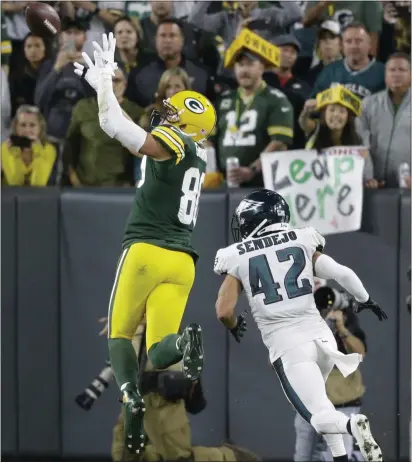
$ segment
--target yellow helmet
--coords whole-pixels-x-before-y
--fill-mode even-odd
[[[163,116],[165,121],[169,124],[178,128],[197,142],[201,142],[207,139],[211,134],[215,126],[217,117],[215,109],[212,103],[204,96],[197,92],[189,90],[185,90],[177,93],[171,97],[163,101],[166,112]]]

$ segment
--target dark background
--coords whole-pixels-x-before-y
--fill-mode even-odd
[[[50,189],[9,189],[2,190],[2,328],[2,430],[2,454],[10,456],[67,457],[109,457],[113,426],[120,410],[117,387],[113,384],[88,414],[74,403],[74,399],[103,367],[107,354],[106,340],[97,335],[102,326],[97,323],[98,318],[105,316],[125,223],[133,197],[133,191],[103,189],[63,192]],[[205,336],[206,362],[203,378],[208,407],[199,415],[191,418],[194,444],[217,445],[228,438],[266,458],[283,460],[292,458],[294,443],[293,413],[272,370],[268,366],[267,353],[256,327],[250,318],[247,336],[241,345],[235,344],[215,318],[214,303],[221,278],[213,274],[213,262],[217,249],[228,245],[230,217],[233,209],[247,191],[235,191],[228,194],[221,192],[202,194],[199,217],[194,235],[194,245],[200,254],[195,281],[184,322],[196,321],[202,325]],[[404,302],[411,288],[405,273],[410,264],[411,242],[411,197],[397,190],[365,191],[363,231],[328,236],[325,252],[356,271],[373,297],[388,312],[389,320],[381,324],[370,312],[360,314],[361,324],[368,337],[368,353],[361,367],[367,387],[363,410],[370,418],[373,431],[382,448],[386,461],[407,460],[409,453],[411,319]],[[246,308],[246,301],[242,300],[238,312]]]

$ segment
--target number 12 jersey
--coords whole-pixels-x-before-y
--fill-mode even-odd
[[[172,156],[169,160],[157,161],[147,156],[143,157],[141,165],[141,177],[126,227],[123,243],[124,248],[135,242],[144,242],[172,250],[188,253],[197,259],[197,254],[191,244],[191,236],[197,219],[200,194],[206,171],[206,150],[177,128],[166,125],[160,125],[152,130],[151,134]]]
[[[252,238],[219,250],[216,256],[214,270],[217,274],[230,274],[241,282],[247,296],[251,311],[261,333],[263,341],[270,352],[270,358],[272,363],[288,350],[329,334],[330,330],[322,318],[315,304],[313,293],[314,283],[314,276],[312,258],[316,250],[325,246],[325,239],[313,228],[307,227],[274,233],[263,237]]]

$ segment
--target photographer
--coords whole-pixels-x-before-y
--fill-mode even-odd
[[[344,292],[338,291],[326,285],[317,289],[314,294],[316,306],[334,334],[339,351],[345,354],[350,353],[357,353],[364,356],[366,352],[366,337],[359,324],[358,319],[353,309],[356,302]],[[338,410],[349,416],[360,412],[361,402],[365,389],[359,368],[352,374],[345,378],[335,366],[330,374],[326,383],[327,396]],[[313,427],[297,414],[295,420],[296,439],[294,461],[332,461],[333,458],[321,435],[317,434]],[[343,436],[345,447],[349,460],[352,460],[352,455],[356,452],[355,460],[363,460],[359,450],[354,450],[354,438],[348,434]]]
[[[56,149],[53,144],[49,143],[46,138],[46,123],[43,116],[36,106],[26,105],[22,105],[18,109],[12,123],[11,132],[11,136],[1,144],[1,157],[2,163],[1,172],[3,185],[14,186],[45,186],[56,184],[57,158],[57,154]]]
[[[256,461],[260,460],[257,456],[243,449],[227,444],[217,448],[205,447],[192,447],[190,425],[187,413],[196,414],[202,411],[206,405],[200,380],[193,382],[183,376],[180,363],[165,370],[159,371],[154,369],[147,357],[145,343],[145,320],[139,326],[132,342],[138,358],[140,373],[140,388],[144,396],[145,406],[145,412],[144,423],[146,435],[149,441],[142,456],[132,455],[125,447],[124,422],[124,414],[123,409],[113,430],[112,455],[112,461],[181,461]],[[76,399],[77,404],[86,410],[90,410],[94,402],[105,391],[114,375],[108,365]],[[107,324],[98,335],[107,335]],[[102,318],[99,322],[106,322],[108,318]]]

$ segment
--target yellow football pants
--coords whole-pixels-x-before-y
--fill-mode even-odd
[[[135,243],[123,251],[118,264],[114,283],[110,299],[108,319],[108,338],[123,338],[131,340],[135,334],[138,326],[146,313],[146,345],[148,351],[153,344],[170,334],[174,334],[178,332],[184,312],[188,297],[194,281],[195,272],[193,258],[188,254],[182,252],[170,250],[144,243]]]

